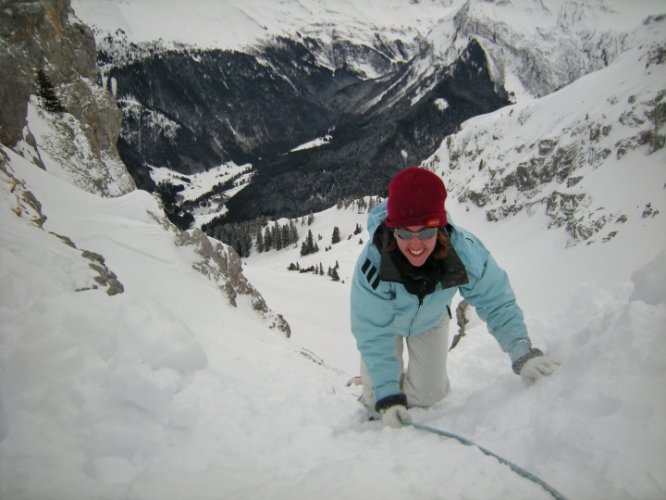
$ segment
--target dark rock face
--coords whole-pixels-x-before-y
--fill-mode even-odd
[[[330,48],[311,38],[300,41],[281,39],[250,54],[220,51],[183,51],[163,52],[108,71],[107,85],[115,93],[125,118],[118,149],[140,187],[153,189],[147,171],[147,165],[165,166],[185,174],[206,170],[225,161],[251,162],[257,171],[251,184],[229,201],[225,223],[261,217],[294,216],[323,209],[344,198],[384,192],[391,175],[408,164],[416,164],[434,152],[441,140],[463,121],[478,114],[490,112],[508,103],[505,93],[492,83],[483,49],[473,40],[453,66],[437,67],[427,46],[409,63],[399,62],[404,55],[399,44],[371,50],[340,41]],[[370,80],[348,69],[345,61],[351,57],[369,60],[386,76]],[[333,139],[322,147],[291,152],[294,147],[328,133]],[[339,60],[340,68],[334,70],[319,64],[316,55],[328,50],[328,59]],[[418,72],[426,63],[436,68],[424,78]],[[107,63],[111,55],[100,53],[100,60]]]
[[[135,172],[146,164],[164,166],[186,174],[204,171],[225,161],[256,163],[259,158],[277,155],[326,131],[335,121],[338,114],[328,104],[331,96],[341,87],[358,81],[357,77],[317,66],[303,46],[284,41],[282,46],[267,48],[263,58],[236,52],[214,51],[186,52],[167,52],[121,68],[114,68],[109,74],[124,116],[123,129],[119,146],[123,158]],[[291,58],[295,58],[299,64],[293,64]]]
[[[412,68],[407,66],[387,81],[358,84],[359,92],[366,94],[366,101],[384,92],[383,98],[374,106],[362,113],[343,116],[336,126],[332,142],[326,146],[297,152],[260,162],[256,165],[258,172],[252,184],[230,200],[228,220],[238,220],[263,215],[270,217],[299,215],[309,211],[318,211],[332,205],[342,198],[384,193],[389,180],[400,169],[411,164],[418,164],[433,153],[445,136],[455,131],[459,124],[473,116],[492,111],[508,103],[504,94],[496,90],[488,72],[483,50],[473,41],[452,68],[442,68],[433,78],[437,81],[414,106],[412,100],[426,82],[421,82],[416,88],[406,89],[398,84]],[[449,108],[442,110],[436,102],[444,99]]]

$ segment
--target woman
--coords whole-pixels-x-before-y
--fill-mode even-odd
[[[389,184],[389,197],[369,213],[368,226],[371,238],[360,255],[354,273],[351,292],[351,325],[362,360],[363,401],[372,418],[381,418],[385,424],[397,427],[410,420],[408,407],[427,407],[443,399],[448,394],[449,386],[446,366],[451,299],[457,291],[474,307],[502,348],[510,357],[514,371],[529,383],[554,372],[558,364],[531,345],[521,310],[517,304],[507,276],[478,239],[466,230],[448,223],[445,204],[447,194],[443,181],[435,174],[417,166],[400,171]],[[405,338],[409,354],[409,365],[403,374],[402,351]]]

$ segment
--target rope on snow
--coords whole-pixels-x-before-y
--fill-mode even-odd
[[[516,473],[525,478],[539,485],[543,488],[557,500],[566,500],[566,498],[556,490],[538,477],[506,459],[483,447],[464,437],[442,430],[422,424],[414,422],[407,423],[417,429],[432,433],[441,436],[454,439],[465,445],[475,447],[487,455],[495,458],[501,463],[507,466]]]

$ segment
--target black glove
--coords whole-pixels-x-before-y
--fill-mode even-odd
[[[411,417],[407,409],[407,399],[405,394],[400,393],[383,398],[376,402],[375,408],[382,416],[382,423],[391,427],[398,428],[402,426],[403,424],[411,422]]]

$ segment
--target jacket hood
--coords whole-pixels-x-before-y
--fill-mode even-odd
[[[388,214],[388,209],[387,207],[388,199],[386,198],[371,210],[368,215],[367,223],[367,227],[371,240],[379,226],[383,223],[386,218]]]

